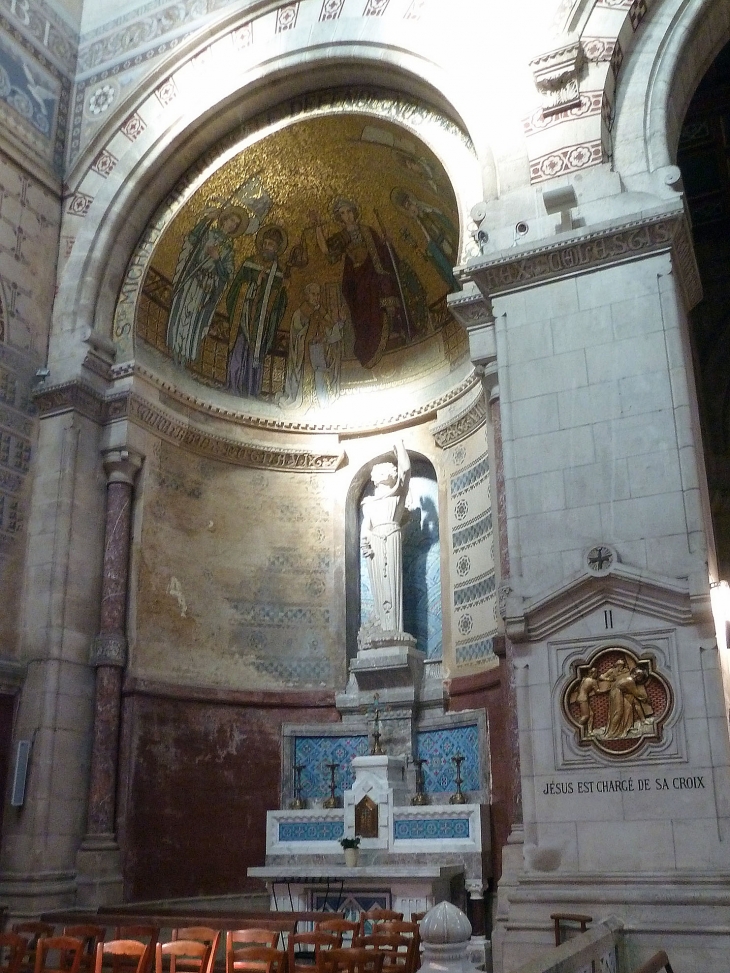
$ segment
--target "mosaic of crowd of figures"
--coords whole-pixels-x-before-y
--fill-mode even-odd
[[[452,270],[458,254],[458,216],[454,195],[442,166],[424,144],[388,123],[356,114],[304,120],[267,136],[217,169],[182,207],[161,238],[147,273],[137,316],[137,335],[208,385],[291,412],[330,407],[340,396],[359,389],[384,388],[450,368],[464,353],[464,335],[447,311],[446,296],[459,287]]]

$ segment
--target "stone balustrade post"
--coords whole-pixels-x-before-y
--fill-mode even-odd
[[[123,673],[127,658],[126,617],[131,524],[134,482],[143,460],[140,455],[128,449],[113,449],[104,454],[104,468],[107,475],[107,499],[99,634],[93,640],[89,663],[96,668],[95,702],[86,835],[77,856],[78,904],[99,904],[110,901],[121,901],[121,866],[115,832],[116,791]]]
[[[470,955],[472,927],[466,915],[452,903],[444,901],[433,907],[420,922],[420,936],[423,947],[423,959],[420,969],[421,973],[476,973],[477,968]],[[484,960],[484,945],[480,943],[482,955],[480,959]]]

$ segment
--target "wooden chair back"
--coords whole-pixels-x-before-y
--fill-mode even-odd
[[[50,924],[39,921],[24,921],[13,924],[12,931],[27,938],[26,950],[21,965],[21,970],[26,971],[34,971],[37,946],[39,939],[43,936],[52,936],[55,931],[55,927]]]
[[[306,932],[289,935],[287,951],[288,955],[288,973],[312,973],[315,969],[320,950],[325,949],[339,948],[341,944],[341,936],[333,932],[317,930],[313,932]],[[308,950],[301,949],[308,946],[312,948]]]
[[[92,973],[98,943],[104,940],[106,931],[104,926],[86,924],[79,924],[65,927],[62,935],[80,939],[83,944],[80,966],[80,970]]]
[[[673,973],[667,954],[662,950],[654,955],[638,968],[633,973],[660,973],[661,970],[665,970],[668,973]]]
[[[35,958],[34,973],[79,973],[84,947],[83,939],[67,936],[41,936],[38,941]],[[58,953],[56,965],[50,962],[50,953]]]
[[[202,942],[210,946],[211,948],[205,973],[214,973],[216,956],[218,952],[222,934],[220,930],[204,926],[190,926],[176,929],[172,931],[172,941],[183,940]],[[187,970],[184,958],[179,958],[176,962],[177,970]]]
[[[239,949],[228,949],[226,955],[226,973],[234,973],[234,971],[247,971],[247,973],[287,973],[288,967],[287,953],[283,950],[278,950],[272,947],[255,945],[250,945]]]
[[[170,973],[207,973],[211,950],[211,944],[194,940],[176,939],[162,944],[158,942],[155,948],[155,973],[165,973],[166,969]]]
[[[0,933],[0,973],[19,973],[26,951],[28,944],[28,940],[14,932]]]
[[[328,932],[336,934],[339,938],[338,948],[342,946],[345,941],[349,945],[356,945],[359,932],[359,922],[353,921],[338,917],[318,921],[315,926],[315,931],[319,931]]]
[[[105,958],[111,961],[111,967],[114,973],[118,973],[122,970],[137,973],[150,973],[157,932],[155,928],[155,935],[149,944],[133,939],[117,939],[106,942],[102,942],[97,945],[94,973],[102,973]]]
[[[159,934],[159,928],[154,925],[144,924],[146,925],[124,925],[116,927],[113,941],[128,941],[137,940],[141,941],[146,939],[148,943],[152,942],[156,942]]]
[[[387,909],[375,908],[365,912],[361,912],[359,918],[359,937],[362,938],[367,933],[375,932],[375,926],[379,923],[387,920],[396,921],[403,921],[403,913]],[[370,929],[366,928],[368,923],[370,924]]]
[[[319,955],[317,965],[317,973],[358,973],[382,973],[384,958],[384,954],[376,950],[353,946],[354,947],[326,950],[322,950]]]
[[[378,932],[360,938],[360,946],[382,952],[384,956],[384,970],[393,973],[396,969],[401,973],[415,973],[416,964],[418,955],[417,946],[417,941],[413,935],[406,936],[395,933],[380,932],[384,924],[376,927]]]

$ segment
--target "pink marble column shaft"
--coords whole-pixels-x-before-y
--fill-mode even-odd
[[[126,631],[126,614],[132,505],[134,480],[141,462],[140,458],[125,450],[115,450],[106,454],[104,464],[108,477],[101,606],[100,611],[100,630],[92,645],[91,662],[96,668],[95,704],[89,794],[87,836],[110,835],[114,833],[122,681],[127,652]]]

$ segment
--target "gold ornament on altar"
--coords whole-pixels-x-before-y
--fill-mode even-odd
[[[618,757],[636,753],[647,743],[661,741],[663,726],[673,707],[673,694],[670,683],[657,670],[654,658],[647,655],[640,657],[626,647],[612,646],[600,650],[587,661],[573,664],[574,677],[563,692],[562,709],[567,721],[576,729],[578,741],[582,746],[593,746],[603,753]]]

